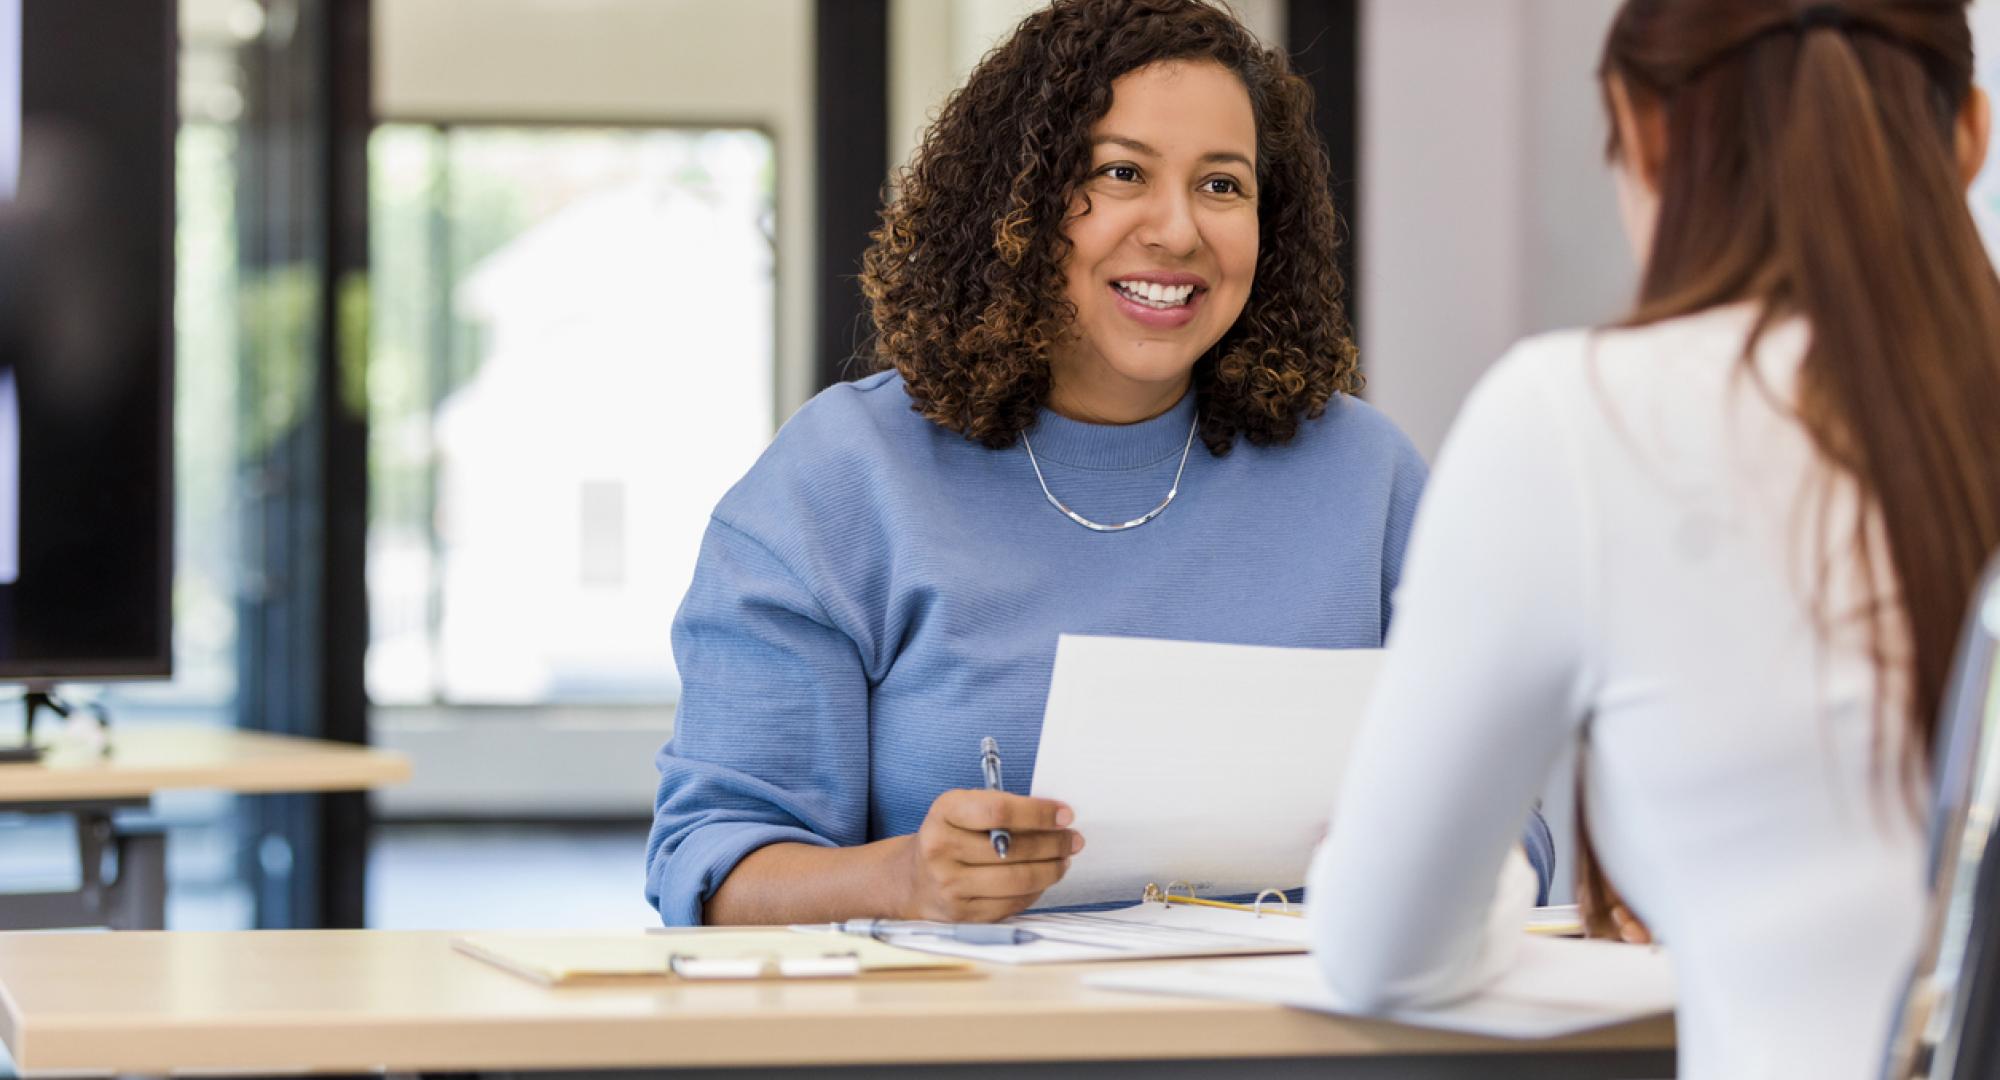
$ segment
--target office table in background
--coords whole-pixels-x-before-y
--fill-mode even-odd
[[[161,929],[164,925],[165,881],[165,838],[157,833],[119,831],[111,820],[118,810],[147,808],[157,792],[179,789],[212,789],[238,793],[310,793],[366,790],[408,780],[409,762],[399,754],[348,744],[220,728],[172,726],[113,728],[108,757],[73,741],[56,741],[41,762],[0,764],[0,812],[66,813],[76,817],[84,879],[80,888],[60,893],[0,893],[0,928],[21,929],[102,924],[117,929]],[[116,853],[116,882],[97,881],[97,867],[106,849]]]
[[[856,1077],[1017,1076],[1023,1064],[1063,1065],[1034,1073],[1052,1077],[1555,1077],[1668,1076],[1673,1072],[1673,1026],[1664,1017],[1543,1043],[1516,1043],[1241,1003],[1118,993],[1083,985],[1104,964],[984,969],[982,977],[679,984],[662,980],[632,987],[547,989],[456,951],[449,932],[353,931],[249,931],[232,933],[0,934],[0,1033],[24,1075],[71,1070],[147,1074],[171,1070],[247,1072],[659,1072],[744,1078],[849,1066]]]

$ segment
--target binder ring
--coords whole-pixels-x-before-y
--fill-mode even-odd
[[[1159,902],[1165,904],[1172,904],[1174,892],[1177,888],[1185,892],[1188,901],[1194,901],[1196,897],[1192,885],[1185,881],[1172,881],[1163,890],[1157,883],[1148,883],[1142,893],[1142,902]]]
[[[1282,890],[1274,889],[1266,889],[1258,894],[1252,905],[1253,914],[1260,917],[1263,913],[1261,909],[1266,898],[1276,896],[1279,910],[1283,913],[1290,913],[1289,899]]]

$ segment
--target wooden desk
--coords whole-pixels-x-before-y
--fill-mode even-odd
[[[55,742],[41,762],[0,764],[0,804],[149,798],[160,790],[202,788],[242,793],[295,793],[367,789],[408,780],[409,762],[398,754],[347,744],[219,728],[177,727],[112,729],[109,756],[100,756],[73,742]]]
[[[144,807],[161,790],[206,788],[239,793],[302,793],[369,789],[406,780],[411,769],[402,755],[348,744],[208,727],[139,727],[112,729],[108,756],[71,741],[54,741],[40,762],[0,764],[0,810],[70,814],[76,816],[83,881],[76,891],[0,894],[0,928],[103,925],[124,929],[158,929],[164,926],[165,855],[162,835],[121,833],[111,823],[115,810]],[[100,864],[107,849],[115,854],[118,873],[115,882],[100,881]]]
[[[68,1069],[162,1074],[170,1069],[289,1072],[735,1069],[731,1077],[839,1065],[864,1067],[860,1075],[1012,1075],[1021,1063],[1071,1063],[1044,1076],[1671,1076],[1672,1023],[1664,1017],[1550,1043],[1524,1044],[1300,1013],[1271,1006],[1123,994],[1082,985],[1091,965],[990,969],[983,978],[680,985],[663,982],[627,988],[548,989],[453,951],[445,932],[271,931],[228,933],[0,934],[0,1035],[25,1074]]]

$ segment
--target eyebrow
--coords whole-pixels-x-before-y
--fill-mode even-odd
[[[1093,146],[1108,144],[1120,146],[1141,154],[1156,157],[1162,156],[1158,151],[1143,141],[1113,134],[1096,136],[1092,141]],[[1232,151],[1211,151],[1200,158],[1200,162],[1236,162],[1247,168],[1254,170],[1254,163],[1242,154]]]

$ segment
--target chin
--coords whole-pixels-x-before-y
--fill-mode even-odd
[[[1116,356],[1107,358],[1112,371],[1125,380],[1139,384],[1160,385],[1173,383],[1185,379],[1201,354],[1197,352],[1167,356]]]

